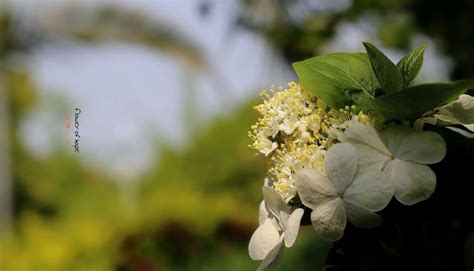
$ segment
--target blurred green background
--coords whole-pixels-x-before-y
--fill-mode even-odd
[[[474,29],[472,25],[474,1],[392,0],[302,0],[184,1],[5,1],[0,5],[0,270],[253,270],[259,265],[247,256],[248,240],[257,226],[258,205],[267,162],[248,148],[247,130],[257,117],[252,107],[258,103],[258,89],[296,78],[290,68],[291,62],[328,52],[362,50],[360,41],[370,41],[380,46],[395,60],[422,42],[429,45],[421,81],[438,81],[474,77]],[[305,227],[293,248],[286,250],[282,263],[274,270],[320,270],[329,246],[317,238],[310,228]],[[65,115],[74,113],[75,106],[82,108],[80,153],[74,153],[72,146],[65,144]],[[88,48],[92,48],[91,62],[77,62]],[[128,50],[140,50],[145,55],[122,54]],[[54,59],[45,62],[43,56],[52,54]],[[161,67],[174,67],[172,74]],[[120,79],[120,71],[128,77]]]

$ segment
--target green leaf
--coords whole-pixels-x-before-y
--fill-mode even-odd
[[[474,88],[474,80],[464,80],[451,83],[427,84],[410,87],[398,92],[382,96],[376,99],[367,101],[364,106],[382,115],[388,120],[394,119],[403,120],[413,120],[421,116],[425,113],[431,110],[454,100],[460,95],[470,88]]]
[[[370,67],[370,63],[365,53],[334,53],[311,58],[300,62],[293,63],[293,66],[299,78],[299,81],[303,88],[309,91],[316,96],[321,98],[328,106],[335,108],[339,108],[352,103],[351,97],[356,94],[366,96],[372,98],[377,87],[379,87],[375,77]]]
[[[387,94],[393,93],[398,91],[403,88],[403,80],[400,71],[395,64],[390,61],[384,54],[373,45],[367,42],[362,42],[365,47],[373,70],[381,86],[383,91]]]
[[[407,87],[416,77],[421,69],[423,62],[424,56],[424,52],[428,45],[422,45],[417,48],[413,50],[402,58],[396,65],[400,71],[402,75],[403,81],[403,87]]]

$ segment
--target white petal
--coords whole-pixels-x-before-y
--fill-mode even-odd
[[[261,201],[260,205],[259,206],[259,225],[261,225],[267,220],[268,216],[269,215],[264,201]]]
[[[461,104],[462,104],[463,109],[468,110],[470,114],[465,116],[465,117],[469,117],[471,123],[474,123],[474,97],[466,94],[461,94],[458,99]]]
[[[395,153],[395,157],[402,160],[406,160],[426,164],[431,164],[439,162],[445,157],[446,151],[446,145],[444,139],[437,133],[430,131],[423,131],[421,132],[414,132],[405,137],[401,145]]]
[[[284,235],[284,239],[286,247],[291,247],[294,243],[297,237],[299,231],[301,219],[305,211],[301,208],[297,208],[299,209],[294,210],[288,220],[288,222],[285,229]]]
[[[280,212],[284,212],[289,213],[288,206],[279,193],[277,192],[272,188],[267,186],[263,186],[262,191],[265,203],[269,210],[274,216],[279,217],[280,217]]]
[[[263,260],[257,270],[258,271],[264,270],[266,267],[270,268],[276,265],[281,258],[283,253],[283,236],[281,236],[274,248],[273,248]]]
[[[278,143],[272,141],[266,138],[261,138],[259,141],[259,151],[266,156],[270,155],[274,150],[278,148]]]
[[[332,146],[326,153],[324,160],[324,167],[326,171],[326,174],[331,181],[333,182],[337,192],[342,194],[351,183],[357,168],[358,162],[358,156],[357,151],[354,146],[348,143],[340,143]]]
[[[343,197],[344,201],[349,201],[363,206],[372,211],[379,211],[387,206],[394,194],[391,182],[390,181],[389,176],[380,171],[368,171],[356,177],[354,181],[346,191]]]
[[[337,196],[337,193],[332,182],[325,176],[322,175],[318,170],[311,168],[305,168],[297,171],[293,177],[294,181],[295,181],[298,193],[303,204],[308,207],[313,208],[322,202],[327,200],[332,199]]]
[[[356,143],[357,144],[353,144],[356,148],[358,152],[358,157],[359,165],[363,167],[366,170],[372,169],[373,170],[380,170],[385,166],[386,162],[390,160],[390,156],[387,155],[369,146],[364,144]]]
[[[422,131],[425,124],[427,123],[433,125],[440,125],[439,120],[434,116],[428,116],[416,120],[413,125],[413,128],[418,131]]]
[[[311,214],[311,218],[313,229],[324,239],[330,241],[335,241],[340,239],[343,235],[346,224],[346,213],[342,199],[338,197],[332,200],[324,202],[314,208]]]
[[[474,97],[464,94],[459,96],[458,100],[451,103],[443,107],[439,108],[439,114],[436,115],[437,118],[443,121],[449,122],[455,124],[474,124]]]
[[[267,219],[263,224],[256,229],[251,238],[249,244],[249,253],[250,257],[254,260],[263,260],[278,243],[280,238],[280,235],[276,228],[273,225],[270,219]]]
[[[462,129],[455,127],[449,126],[445,128],[448,129],[459,134],[468,138],[474,138],[474,134],[466,131]],[[474,125],[472,125],[472,129],[469,129],[473,131],[474,131]]]
[[[474,132],[474,124],[470,124],[468,125],[464,125],[466,128],[473,132]]]
[[[393,186],[395,195],[398,201],[406,205],[412,205],[429,198],[434,191],[436,186],[436,176],[432,170],[428,166],[406,161],[396,159],[389,162],[384,170],[390,177]]]
[[[264,186],[272,187],[274,182],[274,180],[271,180],[267,177],[265,177],[264,182]]]
[[[374,228],[382,224],[382,218],[370,210],[361,205],[349,201],[345,201],[345,205],[348,219],[351,223],[358,227],[363,229],[367,229]]]
[[[288,222],[290,216],[289,213],[288,213],[281,211],[280,214],[279,218],[278,216],[279,222],[279,227],[283,232],[286,229]]]
[[[350,143],[355,144],[363,144],[369,146],[382,153],[390,157],[390,153],[381,139],[374,127],[370,125],[366,125],[358,122],[353,121],[341,136],[341,141]]]
[[[414,130],[408,127],[398,125],[394,125],[386,128],[380,132],[380,136],[390,152],[393,154],[399,149],[403,142],[406,137],[410,134],[414,132]]]

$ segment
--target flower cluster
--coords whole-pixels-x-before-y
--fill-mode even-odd
[[[326,150],[335,142],[340,126],[350,119],[354,118],[364,123],[368,123],[369,117],[361,112],[356,116],[354,106],[338,110],[330,109],[321,99],[317,99],[294,82],[289,82],[287,90],[280,87],[278,92],[273,85],[268,93],[265,89],[260,95],[263,99],[263,103],[255,107],[262,116],[254,126],[249,134],[254,143],[249,146],[265,156],[269,156],[272,164],[268,172],[267,182],[288,202],[296,195],[296,188],[293,176],[296,171],[303,168],[315,168],[323,170],[323,161]]]
[[[347,221],[360,228],[368,229],[376,227],[382,223],[382,219],[376,212],[385,208],[393,197],[403,204],[412,205],[429,198],[436,188],[436,175],[428,165],[440,162],[445,157],[446,147],[443,138],[435,132],[417,130],[408,126],[385,123],[380,115],[357,112],[355,106],[345,107],[340,110],[331,109],[296,83],[290,82],[287,89],[276,91],[273,86],[269,92],[262,91],[263,103],[256,107],[261,117],[249,133],[253,141],[252,147],[260,153],[270,158],[270,167],[263,189],[263,200],[260,207],[260,225],[251,238],[249,249],[251,259],[262,260],[260,270],[272,265],[279,259],[284,246],[290,247],[296,239],[304,208],[311,209],[311,220],[313,228],[322,238],[331,241],[339,240],[343,235]]]
[[[295,241],[304,212],[310,212],[310,218],[313,228],[320,237],[329,241],[336,241],[343,237],[347,221],[359,228],[370,229],[382,224],[383,220],[379,212],[394,198],[403,205],[410,206],[428,199],[435,191],[437,178],[430,165],[441,162],[446,157],[446,144],[444,138],[435,131],[424,130],[426,123],[434,127],[443,126],[466,137],[474,137],[474,97],[462,94],[469,88],[474,88],[474,80],[463,80],[450,83],[409,86],[421,68],[425,46],[420,46],[402,58],[396,65],[374,46],[364,42],[367,53],[337,53],[319,56],[293,64],[300,83],[290,82],[287,89],[280,87],[278,91],[274,87],[261,93],[263,102],[255,108],[261,115],[256,124],[252,126],[249,135],[253,142],[250,146],[269,159],[270,166],[263,188],[263,200],[260,207],[260,225],[251,238],[248,251],[253,260],[262,260],[259,270],[274,265],[279,258],[284,247],[291,247]]]

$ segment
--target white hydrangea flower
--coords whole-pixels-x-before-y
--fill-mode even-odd
[[[441,126],[458,125],[462,125],[472,132],[474,132],[474,97],[469,95],[461,94],[457,100],[450,103],[444,106],[434,109],[435,115],[426,116],[415,121],[414,127],[421,131],[425,123]],[[465,133],[461,130],[455,129],[448,127],[455,131],[460,133],[468,137],[472,136],[471,134]]]
[[[372,228],[382,224],[382,218],[373,212],[381,210],[386,207],[393,195],[392,187],[386,180],[385,174],[380,171],[367,171],[362,174],[356,174],[358,166],[358,155],[355,147],[347,143],[340,143],[332,146],[328,151],[324,160],[325,176],[319,170],[312,168],[302,169],[296,172],[295,177],[299,196],[303,204],[312,209],[311,219],[314,230],[323,238],[330,241],[339,240],[343,235],[347,220],[361,228]]]
[[[340,141],[351,143],[357,148],[359,155],[359,164],[362,169],[372,169],[383,170],[389,177],[389,182],[393,185],[395,196],[398,201],[406,205],[412,205],[429,198],[435,189],[436,183],[436,174],[425,164],[432,164],[440,162],[444,157],[446,153],[446,148],[444,140],[439,134],[429,131],[416,131],[410,128],[401,126],[391,126],[386,128],[379,133],[371,126],[356,122],[351,122],[347,129],[340,135]]]
[[[258,148],[259,152],[267,156],[272,153],[272,152],[278,148],[278,144],[277,142],[273,142],[267,138],[265,137],[259,137],[256,139],[255,146],[259,147]]]
[[[474,131],[474,97],[469,95],[461,94],[457,100],[442,107],[438,108],[438,113],[434,115],[435,118],[444,122],[448,124],[459,124],[463,125],[471,131]]]
[[[283,119],[281,124],[279,126],[279,131],[281,131],[288,135],[291,135],[295,129],[299,127],[301,123],[299,120],[298,115],[292,114],[290,117]]]
[[[257,270],[262,270],[273,265],[278,261],[282,254],[283,248],[283,244],[287,247],[291,247],[294,243],[298,235],[301,219],[304,213],[303,208],[297,208],[290,215],[290,208],[277,192],[270,187],[264,186],[262,190],[264,199],[260,205],[259,223],[260,225],[251,237],[249,245],[249,255],[254,260],[262,260],[262,262]]]

